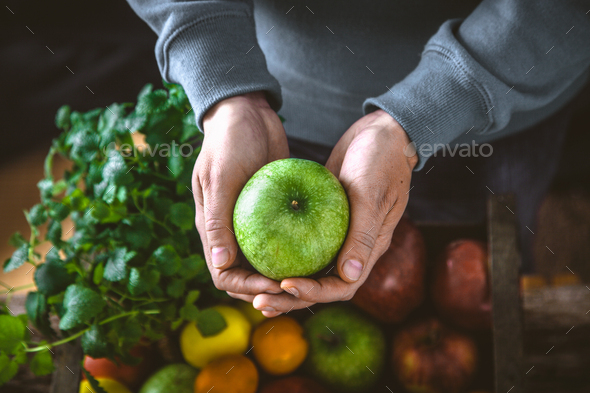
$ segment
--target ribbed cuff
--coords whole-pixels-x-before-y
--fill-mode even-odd
[[[258,91],[265,91],[270,105],[275,111],[279,110],[282,104],[281,90],[278,82],[268,71],[265,57],[257,42],[253,18],[245,12],[233,11],[209,16],[195,21],[171,35],[163,44],[164,64],[160,64],[163,77],[167,81],[181,84],[184,88],[195,113],[198,126],[203,131],[202,119],[207,110],[221,100],[238,95]]]
[[[365,114],[381,108],[397,120],[404,129],[413,143],[419,156],[419,161],[414,170],[420,170],[431,155],[442,145],[449,143],[458,136],[467,132],[471,129],[477,132],[484,132],[491,122],[491,114],[488,118],[489,99],[486,94],[462,68],[461,63],[454,58],[451,52],[437,45],[428,45],[422,55],[422,58],[417,68],[402,81],[395,85],[385,93],[377,97],[367,99],[362,106]]]

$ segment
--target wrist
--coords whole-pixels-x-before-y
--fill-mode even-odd
[[[412,142],[407,133],[397,120],[386,112],[381,109],[375,111],[381,120],[387,124],[387,128],[390,129],[395,137],[394,150],[406,157],[410,170],[413,170],[420,160],[414,149],[408,147]],[[413,152],[415,154],[406,154],[409,152]]]
[[[262,91],[257,91],[255,92],[245,93],[240,95],[229,97],[218,102],[206,111],[203,117],[203,125],[205,129],[207,123],[218,114],[222,114],[226,109],[245,108],[271,109],[266,97],[266,94]]]

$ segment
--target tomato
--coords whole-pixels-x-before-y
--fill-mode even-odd
[[[138,365],[129,365],[119,362],[119,365],[106,358],[100,358],[96,359],[89,356],[85,356],[84,361],[84,367],[94,378],[110,378],[119,382],[132,389],[139,387],[151,373],[154,368],[154,356],[153,351],[150,346],[139,344],[129,352],[135,357],[143,358]]]

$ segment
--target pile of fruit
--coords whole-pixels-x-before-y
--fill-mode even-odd
[[[355,306],[342,304],[318,305],[310,312],[306,310],[268,319],[246,302],[229,303],[212,307],[226,320],[226,327],[219,333],[204,338],[194,321],[181,327],[177,341],[182,355],[181,362],[156,366],[154,359],[161,357],[157,351],[138,346],[133,354],[144,358],[139,365],[118,367],[109,360],[86,358],[85,367],[97,380],[107,393],[158,393],[162,392],[195,393],[223,392],[230,393],[292,393],[392,391],[454,393],[467,392],[476,376],[479,360],[477,338],[490,330],[490,299],[488,283],[487,251],[483,243],[471,240],[453,241],[432,264],[427,264],[424,240],[418,228],[404,217],[396,229],[389,249],[377,262],[368,279],[351,301]],[[84,379],[79,390],[86,393],[90,383]]]

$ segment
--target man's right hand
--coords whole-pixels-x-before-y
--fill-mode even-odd
[[[286,135],[279,117],[269,105],[263,92],[254,92],[226,99],[218,103],[206,113],[203,120],[204,132],[204,141],[193,171],[192,185],[196,208],[196,225],[200,235],[208,267],[215,285],[218,289],[227,291],[230,296],[251,302],[255,295],[263,293],[282,293],[279,283],[245,267],[249,263],[242,257],[238,257],[238,247],[233,230],[233,210],[237,199],[243,187],[256,171],[266,164],[275,160],[289,157],[289,153]]]

